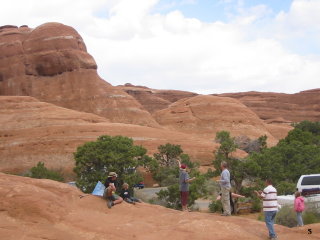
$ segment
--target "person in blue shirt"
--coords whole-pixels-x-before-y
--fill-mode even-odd
[[[222,169],[220,180],[218,180],[220,184],[221,190],[221,200],[224,212],[223,212],[222,216],[229,216],[231,215],[230,198],[231,185],[230,180],[230,172],[229,172],[227,163],[223,161],[221,164],[221,171]]]

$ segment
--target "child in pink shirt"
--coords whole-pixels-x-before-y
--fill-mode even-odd
[[[305,207],[304,202],[304,198],[302,197],[300,192],[296,192],[295,194],[294,209],[296,212],[297,216],[298,226],[303,226],[302,212],[303,212]]]

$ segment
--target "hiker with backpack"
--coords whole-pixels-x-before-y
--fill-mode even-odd
[[[117,176],[118,175],[114,172],[110,172],[107,179],[106,180],[104,186],[105,184],[105,189],[103,197],[107,199],[107,204],[108,208],[110,208],[115,205],[118,204],[120,204],[123,200],[123,198],[122,198],[116,194],[115,195],[116,189],[116,185],[115,187]]]

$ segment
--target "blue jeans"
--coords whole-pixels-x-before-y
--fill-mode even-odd
[[[276,236],[276,234],[274,230],[274,221],[277,211],[264,211],[265,218],[265,222],[269,232],[269,237],[271,238],[275,238]]]
[[[302,212],[296,212],[297,216],[298,227],[299,226],[303,226]]]

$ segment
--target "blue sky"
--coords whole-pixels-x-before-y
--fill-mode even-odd
[[[72,27],[78,31],[84,40],[89,53],[93,56],[98,66],[98,75],[113,85],[121,85],[127,83],[158,89],[172,89],[190,91],[204,94],[230,92],[256,91],[293,93],[320,87],[320,0],[155,0],[76,0],[57,0],[53,1],[33,0],[12,0],[3,2],[0,9],[0,25],[28,25],[33,28],[47,22],[59,22]]]
[[[161,0],[154,8],[154,12],[158,12],[164,14],[174,10],[178,10],[182,12],[186,17],[191,18],[196,18],[202,21],[207,22],[222,21],[226,22],[230,20],[230,15],[238,15],[238,9],[241,8],[247,9],[259,5],[264,5],[268,7],[271,11],[270,15],[274,15],[273,16],[281,11],[288,11],[293,0],[244,0],[240,1],[236,0],[176,0]]]

